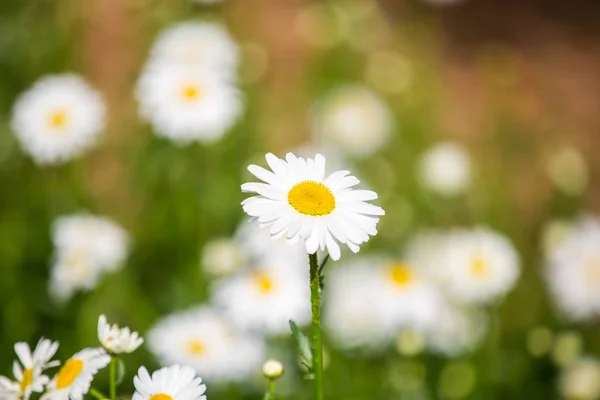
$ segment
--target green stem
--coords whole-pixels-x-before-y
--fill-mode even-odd
[[[107,399],[107,396],[102,393],[96,389],[94,388],[90,388],[89,393],[93,396],[97,398],[98,400],[102,400]]]
[[[317,254],[309,254],[310,274],[311,304],[312,314],[312,334],[313,370],[315,385],[315,400],[323,400],[323,373],[322,350],[321,324],[320,313],[320,304],[321,300],[319,267]]]
[[[116,373],[118,360],[116,356],[112,356],[111,358],[110,367],[110,399],[113,400],[117,400],[116,389]]]
[[[268,390],[263,399],[264,400],[276,400],[275,393],[275,384],[274,380],[270,379],[269,378],[268,389]]]

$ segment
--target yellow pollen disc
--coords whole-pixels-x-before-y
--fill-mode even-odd
[[[81,372],[83,368],[83,361],[76,359],[69,359],[61,368],[58,373],[56,384],[56,389],[62,389],[70,386],[73,382],[78,376]]]
[[[169,395],[162,393],[156,393],[158,394],[154,394],[147,400],[173,400],[173,397]]]
[[[187,347],[189,353],[196,356],[201,355],[205,353],[205,347],[204,343],[199,340],[192,340],[188,342]]]
[[[254,281],[258,289],[261,294],[266,294],[272,292],[274,288],[274,285],[272,280],[267,274],[259,272],[255,272],[253,276]]]
[[[190,84],[183,86],[181,93],[184,100],[190,101],[194,101],[198,99],[202,93],[202,91],[200,87],[196,85]]]
[[[20,382],[19,383],[21,393],[24,393],[28,386],[29,387],[33,382],[33,372],[32,368],[28,368],[23,372],[23,376]]]
[[[61,110],[57,110],[50,115],[49,119],[49,123],[52,128],[57,129],[61,128],[65,126],[67,122],[67,114],[66,112]]]
[[[471,266],[471,271],[474,276],[479,278],[484,276],[487,275],[488,271],[488,267],[486,261],[480,256],[478,256],[473,259]]]
[[[388,279],[395,285],[399,287],[405,287],[411,284],[414,279],[413,273],[410,268],[400,263],[394,262],[388,266]]]
[[[316,216],[320,216],[329,214],[335,209],[336,203],[335,199],[329,188],[321,183],[310,181],[305,181],[295,185],[288,194],[288,201],[291,206],[301,214]]]

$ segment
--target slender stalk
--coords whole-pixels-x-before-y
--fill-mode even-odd
[[[89,393],[93,396],[97,398],[99,400],[104,400],[108,397],[96,389],[94,388],[90,388]]]
[[[322,350],[321,324],[320,313],[321,292],[320,291],[320,275],[317,254],[309,254],[310,274],[311,304],[312,316],[312,333],[313,371],[315,386],[315,400],[323,400],[323,373]]]
[[[270,379],[269,380],[268,386],[268,390],[267,392],[263,398],[263,400],[276,400],[275,393],[275,381]]]
[[[116,356],[112,356],[111,358],[109,374],[110,374],[110,399],[113,400],[117,400],[116,389],[116,376],[117,366],[118,360]]]

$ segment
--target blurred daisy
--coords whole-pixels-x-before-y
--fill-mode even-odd
[[[215,382],[241,381],[260,369],[264,356],[264,342],[257,338],[237,332],[221,317],[216,314],[212,309],[204,307],[197,308],[168,316],[159,321],[147,334],[147,341],[149,349],[158,357],[161,363],[166,364],[180,363],[191,366],[208,381]]]
[[[14,105],[11,126],[24,151],[28,153],[38,165],[63,163],[82,154],[94,145],[105,124],[105,105],[98,92],[94,89],[79,76],[72,74],[66,74],[45,77],[41,79],[19,97]]]
[[[310,320],[310,298],[308,270],[305,257],[295,262],[304,266],[304,274],[299,272],[301,267],[289,268],[285,266],[291,262],[283,258],[270,261],[265,260],[262,266],[250,269],[216,284],[214,292],[214,299],[217,305],[223,308],[225,314],[239,329],[275,335],[289,334],[289,319],[294,320],[299,326],[306,325]]]
[[[319,249],[328,251],[333,260],[338,260],[341,254],[338,242],[345,244],[355,253],[359,251],[359,246],[368,241],[369,237],[377,234],[376,226],[380,216],[385,214],[383,209],[366,202],[378,198],[374,191],[351,189],[361,181],[346,171],[337,171],[325,178],[325,158],[317,153],[316,158],[299,158],[291,153],[286,154],[286,161],[268,153],[265,158],[273,172],[252,164],[247,168],[252,174],[267,183],[244,183],[241,191],[259,194],[243,201],[242,205],[245,212],[258,220],[262,228],[269,228],[273,237],[285,237],[293,242],[300,240],[304,241],[308,253],[313,254]]]
[[[548,254],[548,267],[546,271],[547,281],[555,303],[567,319],[574,320],[587,320],[600,316],[600,220],[592,217],[587,217],[575,224],[561,241]]]
[[[422,273],[427,275],[429,279],[439,282],[441,276],[438,271],[445,266],[444,251],[449,235],[443,232],[434,230],[421,232],[410,239],[404,250],[404,254],[408,264],[417,269]]]
[[[13,399],[28,399],[33,392],[42,393],[45,386],[50,380],[46,375],[42,374],[43,370],[59,365],[59,361],[51,361],[58,348],[58,342],[53,342],[46,339],[40,339],[33,353],[28,344],[23,342],[16,343],[14,347],[20,362],[15,361],[13,364],[13,374],[16,381],[0,375],[0,398]]]
[[[111,357],[101,348],[87,348],[75,354],[71,358],[67,360],[47,386],[47,390],[41,398],[41,400],[82,400],[89,390],[95,374],[101,369],[105,367],[109,364]]]
[[[116,354],[130,353],[136,350],[143,342],[143,338],[141,338],[137,332],[132,332],[128,327],[120,328],[117,324],[112,325],[108,324],[105,316],[101,315],[99,318],[97,327],[99,340],[102,345],[109,353]]]
[[[211,275],[216,276],[225,276],[233,274],[243,266],[245,259],[242,249],[236,241],[230,238],[219,238],[208,241],[205,245],[202,252],[202,266],[205,271]]]
[[[467,152],[460,144],[452,142],[442,142],[427,150],[422,156],[419,163],[419,178],[423,186],[432,191],[442,195],[450,197],[459,195],[465,192],[469,187],[471,183],[471,163]]]
[[[561,373],[559,381],[559,390],[563,399],[594,400],[600,398],[600,362],[593,358],[582,358],[568,367]]]
[[[184,22],[171,27],[162,32],[151,50],[150,63],[164,63],[178,66],[199,67],[223,74],[234,75],[238,62],[238,46],[223,26],[217,23],[205,22]]]
[[[489,303],[506,294],[515,285],[520,273],[518,255],[510,241],[504,236],[489,229],[479,227],[471,230],[457,230],[450,233],[443,254],[444,264],[440,265],[438,272],[442,277],[445,287],[453,298],[464,303]]]
[[[385,103],[374,93],[365,87],[357,85],[345,85],[328,94],[324,100],[316,105],[313,114],[313,132],[318,143],[328,146],[338,147],[350,154],[356,156],[364,157],[372,154],[383,148],[387,142],[393,128],[392,114]]]
[[[152,124],[157,135],[165,137],[179,144],[184,145],[196,141],[207,143],[213,142],[221,138],[234,124],[242,112],[242,100],[240,92],[219,72],[211,72],[204,68],[195,68],[166,65],[150,64],[142,73],[137,85],[136,96],[140,106],[140,114],[142,118]]]
[[[133,378],[136,391],[132,396],[132,400],[206,400],[206,385],[202,384],[202,378],[196,376],[195,370],[188,366],[173,365],[173,366],[161,368],[150,375],[145,367],[140,367],[137,376]]]
[[[90,291],[96,287],[100,279],[101,271],[98,267],[89,249],[82,247],[66,250],[60,250],[58,251],[50,273],[49,292],[54,299],[60,302],[68,301],[77,291]]]

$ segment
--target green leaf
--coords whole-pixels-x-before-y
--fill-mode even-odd
[[[300,355],[306,361],[301,363],[306,366],[311,373],[313,364],[313,357],[311,348],[310,343],[308,339],[299,329],[294,321],[290,320],[289,322],[293,337]]]

